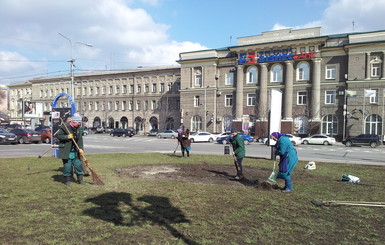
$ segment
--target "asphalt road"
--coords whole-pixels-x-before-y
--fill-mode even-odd
[[[112,137],[106,134],[92,134],[84,137],[85,145],[85,154],[114,153],[143,153],[150,152],[173,153],[177,145],[177,141],[172,139],[159,139],[155,137],[143,136],[125,137]],[[302,145],[296,146],[298,154],[300,160],[305,161],[326,162],[367,164],[376,165],[385,165],[385,146],[380,146],[376,148],[364,147],[346,147],[340,143],[338,143],[332,146],[314,145]],[[46,156],[54,155],[54,149],[47,150],[52,146],[48,144],[21,144],[17,145],[0,145],[0,158],[9,158],[27,156],[37,157],[47,151]],[[192,143],[191,155],[196,154],[208,154],[223,155],[225,145],[214,143]],[[246,156],[258,158],[271,159],[271,147],[255,142],[246,146]],[[179,146],[176,153],[181,155]]]

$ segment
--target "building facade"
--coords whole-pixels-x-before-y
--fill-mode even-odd
[[[238,45],[225,48],[181,53],[179,62],[181,66],[181,103],[183,111],[182,119],[193,131],[204,130],[215,132],[228,130],[233,124],[240,128],[245,119],[251,122],[250,132],[259,136],[267,134],[267,122],[272,89],[281,91],[283,96],[281,128],[282,132],[303,135],[321,133],[339,138],[362,133],[383,134],[382,120],[384,116],[383,104],[385,81],[383,77],[385,44],[385,31],[366,33],[357,33],[321,36],[319,27],[299,30],[287,29],[262,33],[256,36],[238,38]],[[353,112],[365,109],[364,116],[358,118]],[[374,91],[369,98],[364,96],[365,90]],[[356,98],[348,97],[346,92],[356,92]]]
[[[145,133],[154,128],[161,130],[168,129],[177,129],[180,124],[180,98],[179,94],[180,82],[180,66],[170,66],[168,67],[146,68],[129,69],[131,70],[80,73],[74,75],[75,94],[73,98],[76,105],[76,110],[84,119],[84,125],[91,128],[101,126],[108,128],[123,128],[132,127],[139,133]],[[44,119],[44,123],[48,125],[52,104],[57,95],[63,93],[70,94],[71,88],[71,76],[62,76],[30,80],[22,87],[15,85],[10,86],[12,96],[14,116],[19,117],[22,113],[21,101],[26,100],[25,91],[32,91],[29,100],[43,104],[43,110],[46,117],[39,119]],[[70,108],[68,97],[60,97],[56,104],[56,108]]]
[[[181,127],[188,128],[193,132],[202,131],[217,133],[228,130],[234,126],[256,136],[267,135],[272,90],[279,90],[282,94],[281,132],[304,136],[320,133],[335,137],[339,140],[345,137],[366,133],[383,135],[385,73],[385,31],[328,35],[321,35],[321,28],[310,28],[297,30],[289,29],[265,32],[259,35],[239,38],[237,45],[223,48],[180,53],[179,66],[151,68],[142,68],[127,70],[74,74],[76,110],[84,117],[88,127],[104,126],[109,128],[124,127],[132,127],[144,133],[153,128],[161,130]],[[11,96],[10,109],[13,115],[18,112],[17,102],[25,99],[42,102],[46,113],[50,113],[52,101],[57,94],[70,92],[71,76],[35,79],[23,84],[11,85]],[[59,107],[68,107],[68,101],[62,98]]]

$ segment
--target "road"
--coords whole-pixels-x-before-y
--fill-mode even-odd
[[[85,154],[114,153],[144,153],[148,152],[173,153],[177,145],[177,141],[170,139],[159,139],[155,137],[141,136],[135,136],[131,138],[116,137],[112,137],[106,134],[94,134],[85,136],[84,135],[85,149]],[[385,146],[380,146],[376,148],[364,147],[346,147],[340,143],[331,146],[315,145],[302,145],[296,146],[298,154],[300,160],[305,161],[325,162],[348,163],[352,163],[376,165],[385,165]],[[27,156],[39,156],[49,149],[49,144],[21,144],[17,145],[0,145],[0,158],[9,158]],[[223,155],[225,146],[217,143],[193,143],[191,154],[208,154]],[[246,146],[246,156],[267,159],[271,159],[271,148],[260,143],[254,142]],[[54,155],[54,150],[50,149],[46,155]],[[177,154],[180,154],[180,148],[177,148]]]

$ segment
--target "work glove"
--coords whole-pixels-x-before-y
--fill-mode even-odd
[[[79,149],[78,152],[80,155],[83,155],[84,153],[85,152],[81,149]]]
[[[69,133],[71,134],[68,134],[68,139],[73,139],[74,138],[73,134]]]

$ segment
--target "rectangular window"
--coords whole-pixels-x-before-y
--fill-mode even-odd
[[[166,84],[162,83],[160,85],[160,91],[162,94],[165,90],[165,85]]]
[[[106,86],[102,86],[102,93],[103,95],[106,94]]]
[[[127,94],[127,85],[123,85],[123,89],[122,93],[125,94]]]
[[[129,101],[129,111],[132,111],[133,109],[133,101]]]
[[[196,87],[201,87],[202,85],[202,74],[195,74],[195,83],[194,83]]]
[[[147,111],[148,109],[148,101],[146,101],[148,100],[144,101],[144,110]]]
[[[255,106],[256,104],[256,94],[247,94],[247,106]]]
[[[89,102],[88,110],[91,111],[92,111],[92,102]]]
[[[137,92],[138,94],[141,93],[141,85],[139,83],[137,86]]]
[[[107,106],[107,110],[111,111],[112,107],[112,102],[110,101],[108,101]]]
[[[137,111],[141,110],[141,106],[139,105],[141,105],[139,100],[137,100],[136,103],[136,109]]]
[[[99,109],[99,102],[95,102],[95,108],[94,106],[95,111],[98,111]]]
[[[87,88],[85,87],[83,87],[83,96],[86,96],[87,90]]]
[[[116,112],[119,108],[119,101],[117,101],[115,102],[115,106],[114,110],[116,110]]]
[[[194,96],[194,107],[199,107],[200,103],[200,97],[198,96]]]
[[[93,96],[93,87],[90,87],[89,91],[89,95],[92,96]]]
[[[371,77],[380,77],[381,67],[381,63],[375,63],[371,64]]]
[[[115,89],[115,93],[118,94],[120,93],[120,86],[118,85],[116,85]]]
[[[149,85],[147,83],[145,86],[145,93],[149,93]]]
[[[97,87],[95,89],[95,95],[99,95],[100,91],[100,89],[101,88]]]
[[[156,102],[157,101],[153,100],[151,102],[151,110],[155,110],[156,108]]]
[[[374,95],[373,93],[373,95],[369,97],[370,101],[371,104],[375,104],[378,103],[378,89],[369,89],[372,90],[376,91]]]
[[[231,95],[225,95],[225,106],[227,107],[231,107],[233,104],[233,96]]]
[[[297,105],[306,105],[307,103],[307,92],[305,91],[301,91],[297,93]]]
[[[157,92],[157,88],[156,83],[153,83],[152,86],[152,93],[156,93]]]
[[[109,86],[109,94],[113,94],[113,86]]]
[[[122,101],[122,105],[121,110],[124,111],[126,110],[126,101]]]
[[[225,85],[233,85],[234,81],[234,73],[226,73],[225,76]]]
[[[336,77],[336,66],[334,65],[327,65],[326,67],[326,71],[325,78],[328,79],[335,79]]]
[[[335,104],[336,100],[336,91],[325,91],[325,104]]]

